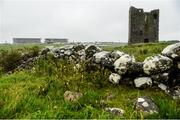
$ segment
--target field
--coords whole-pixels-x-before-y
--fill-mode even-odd
[[[164,119],[168,118],[173,119],[180,119],[180,100],[174,100],[169,96],[162,91],[156,88],[149,88],[142,90],[137,89],[132,86],[120,85],[114,85],[107,81],[111,71],[105,70],[98,70],[93,72],[83,71],[84,67],[78,70],[74,70],[75,63],[67,63],[66,61],[54,59],[50,56],[45,59],[41,59],[35,62],[30,69],[26,69],[18,71],[14,71],[13,73],[7,73],[7,71],[11,70],[17,67],[19,59],[19,53],[24,52],[29,52],[30,56],[37,55],[41,47],[45,47],[42,45],[0,45],[1,52],[0,61],[1,74],[0,79],[0,119],[4,118],[8,119],[13,118],[21,118],[25,119],[34,118],[52,118],[70,119],[74,118],[89,119],[115,119],[124,118],[128,119],[159,118]],[[152,55],[159,54],[165,47],[172,43],[157,43],[155,44],[152,43],[148,44],[140,44],[128,46],[122,46],[118,47],[108,46],[102,48],[105,50],[111,51],[116,50],[120,50],[132,55],[134,55],[137,61],[143,61],[147,57]],[[155,102],[159,108],[159,114],[154,114],[146,116],[139,112],[134,109],[134,105],[135,99],[140,96],[150,96]],[[64,100],[64,92],[68,90],[79,92],[84,95],[76,102],[71,102]],[[105,111],[105,107],[119,107],[125,110],[124,116],[120,117],[116,115],[111,114]],[[115,96],[111,99],[107,99],[109,95]]]

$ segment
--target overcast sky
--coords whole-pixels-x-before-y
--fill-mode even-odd
[[[160,9],[160,40],[175,40],[180,39],[180,0],[0,0],[0,37],[0,42],[12,42],[12,37],[33,37],[44,38],[48,37],[53,38],[68,38],[71,42],[76,41],[74,42],[80,41],[84,42],[91,41],[91,42],[98,41],[105,41],[109,42],[113,41],[118,42],[128,42],[128,14],[130,5],[140,8],[144,8],[145,11],[149,11],[153,9]]]

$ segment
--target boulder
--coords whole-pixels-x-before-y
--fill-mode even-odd
[[[161,55],[157,55],[155,56],[147,57],[144,61],[143,69],[146,74],[151,75],[161,73],[163,73],[169,70],[170,70],[170,69],[173,65],[173,61],[169,58]]]
[[[139,77],[134,80],[135,87],[140,88],[144,88],[148,86],[151,87],[152,85],[152,79],[149,77]]]
[[[93,56],[95,63],[99,63],[97,64],[101,63],[102,59],[108,58],[110,56],[110,52],[106,51],[100,51],[102,52],[95,53]]]
[[[101,66],[103,66],[103,67],[111,69],[111,70],[114,69],[113,60],[111,58],[107,57],[108,58],[103,58],[101,61]]]
[[[114,115],[123,116],[125,112],[123,109],[119,108],[105,108],[105,111],[110,113]]]
[[[100,52],[101,50],[102,49],[95,45],[87,45],[85,48],[86,59],[87,58],[91,58],[96,52]]]
[[[79,100],[80,97],[82,97],[82,93],[75,92],[67,91],[64,93],[64,99],[68,101],[72,101],[73,102]]]
[[[77,51],[75,52],[85,49],[85,46],[82,44],[77,44],[79,45],[74,45],[73,47],[74,51]]]
[[[73,51],[71,50],[66,50],[64,53],[64,55],[71,56],[73,53]]]
[[[63,53],[61,53],[61,49],[57,48],[52,48],[49,54],[50,54],[56,58],[60,58],[62,56],[59,56]],[[63,55],[64,57],[64,54]]]
[[[127,54],[122,55],[119,59],[117,59],[114,63],[114,68],[117,73],[121,75],[127,74],[126,73],[128,69],[128,64],[130,63],[131,65],[132,62],[136,62],[135,61],[134,57]]]
[[[93,61],[94,59],[95,63],[99,64],[104,67],[113,68],[113,61],[110,57],[111,53],[107,51],[102,51],[97,53],[96,52],[93,56]]]
[[[79,56],[85,56],[86,54],[85,55],[85,50],[83,49],[78,51],[75,53]]]
[[[159,109],[157,106],[150,97],[145,96],[141,96],[143,97],[139,97],[136,101],[135,104],[135,108],[136,110],[144,113],[145,114],[151,114],[158,113]]]
[[[74,55],[77,62],[81,62],[85,61],[86,56],[85,51],[83,48],[82,50],[76,51],[72,51],[74,52],[73,55]]]
[[[127,65],[128,70],[127,73],[128,74],[132,74],[135,76],[133,77],[139,76],[144,74],[143,67],[143,63],[141,62],[129,62]]]
[[[180,43],[174,43],[176,44],[169,45],[162,51],[162,55],[169,57],[173,59],[179,59],[180,61]]]
[[[109,81],[114,84],[119,84],[119,82],[121,79],[122,78],[119,74],[115,73],[111,73],[111,75],[109,77]]]
[[[123,55],[125,54],[125,53],[118,50],[114,51],[111,53],[112,60],[113,59],[115,61]]]
[[[51,52],[52,50],[52,53],[61,53],[61,49],[57,47],[56,48],[52,48]]]

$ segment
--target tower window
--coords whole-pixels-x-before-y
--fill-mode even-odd
[[[159,15],[155,14],[153,15],[154,19],[157,19],[159,17],[157,16]]]
[[[143,31],[141,29],[140,31],[140,35],[142,36],[143,35]]]
[[[147,37],[145,40],[144,38],[144,43],[149,43],[149,39]]]

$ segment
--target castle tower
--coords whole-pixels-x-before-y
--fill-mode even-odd
[[[159,36],[159,10],[153,10],[149,12],[144,12],[143,9],[138,9],[132,6],[131,5],[129,12],[129,38],[128,42],[129,44],[138,43],[158,42]]]

